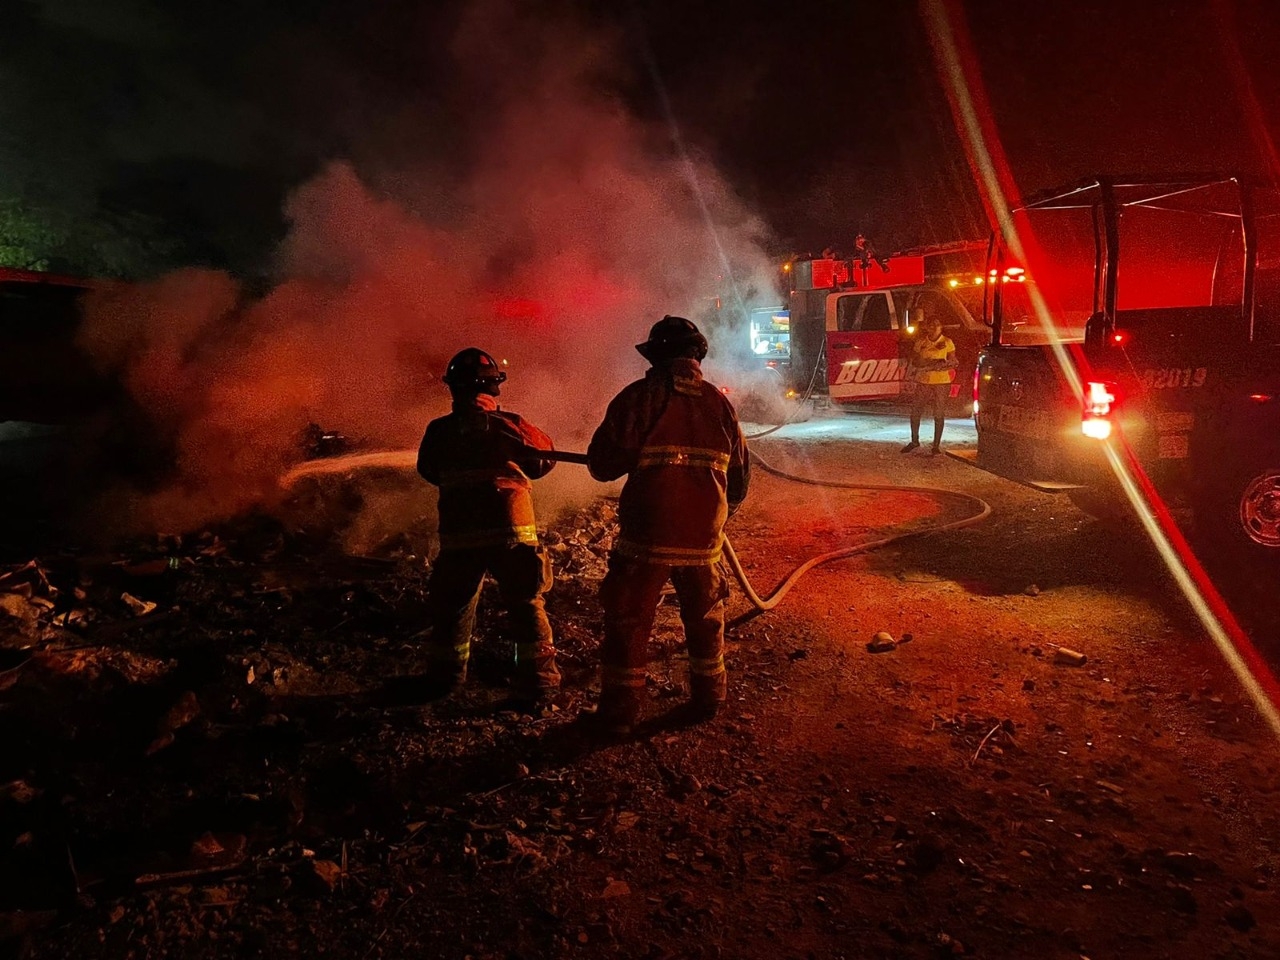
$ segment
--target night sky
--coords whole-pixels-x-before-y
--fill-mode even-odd
[[[477,137],[487,109],[483,82],[455,83],[460,67],[453,35],[464,4],[400,0],[367,3],[303,0],[194,4],[145,0],[9,0],[0,37],[0,214],[30,247],[64,241],[54,266],[75,267],[77,258],[108,261],[94,267],[128,274],[188,261],[261,274],[286,227],[281,212],[286,194],[334,159],[348,159],[363,176],[390,189],[421,164],[464,172],[473,150],[495,148]],[[511,9],[534,10],[549,23],[571,20],[612,46],[616,68],[597,81],[658,136],[708,158],[773,230],[778,252],[847,244],[862,230],[885,248],[982,234],[981,208],[953,126],[918,7],[913,3],[644,0],[489,5],[497,38]],[[1263,0],[1025,2],[976,0],[951,5],[970,30],[1000,132],[1019,185],[1030,190],[1097,169],[1153,170],[1265,168],[1266,137],[1280,130],[1280,68],[1271,53],[1280,41],[1280,5]],[[502,83],[519,82],[519,57],[503,71]]]

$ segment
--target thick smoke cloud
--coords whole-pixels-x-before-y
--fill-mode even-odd
[[[171,487],[142,501],[140,520],[151,528],[184,529],[242,510],[272,496],[278,475],[299,456],[298,438],[313,421],[382,449],[415,445],[427,420],[446,411],[449,397],[438,379],[453,352],[475,344],[509,363],[502,402],[550,432],[562,449],[582,449],[613,391],[645,369],[632,347],[665,312],[700,318],[718,294],[733,302],[732,283],[748,298],[775,301],[762,226],[705,159],[676,151],[671,129],[639,121],[614,97],[615,40],[566,21],[549,27],[498,3],[474,5],[453,41],[458,91],[476,103],[465,156],[418,167],[335,160],[286,200],[290,232],[277,254],[275,287],[253,298],[231,276],[193,270],[102,295],[91,310],[84,339],[105,365],[122,372],[132,392],[177,438],[180,476]],[[561,466],[549,484],[552,502],[596,492],[580,468]],[[746,342],[741,327],[712,348],[724,359]]]

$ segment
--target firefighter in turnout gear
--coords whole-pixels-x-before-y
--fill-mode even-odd
[[[547,475],[555,463],[530,454],[530,449],[553,450],[550,437],[517,415],[499,410],[497,398],[506,376],[490,355],[474,347],[459,352],[449,363],[444,379],[452,394],[452,412],[429,423],[418,453],[417,470],[424,479],[438,487],[440,552],[432,568],[427,587],[433,669],[426,692],[431,698],[448,695],[465,681],[477,605],[486,572],[494,578],[509,614],[515,649],[514,694],[519,701],[537,701],[554,695],[560,684],[552,632],[542,599],[552,582],[550,559],[539,543],[532,499],[532,480]]]
[[[748,454],[736,414],[721,391],[703,379],[700,363],[708,351],[707,341],[691,321],[668,315],[652,327],[647,341],[635,347],[652,365],[645,378],[628,385],[612,401],[588,448],[589,471],[594,478],[606,482],[627,474],[619,505],[620,532],[600,591],[606,626],[601,652],[602,684],[597,721],[605,731],[624,735],[639,721],[643,706],[648,640],[663,587],[670,578],[678,599],[689,655],[691,704],[696,717],[711,718],[725,699],[724,606],[729,584],[719,568],[726,519],[745,500],[748,484]]]

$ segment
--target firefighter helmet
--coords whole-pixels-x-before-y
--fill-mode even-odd
[[[449,362],[443,380],[454,393],[478,394],[483,393],[495,396],[499,395],[499,387],[506,379],[506,375],[495,360],[485,351],[472,347],[460,351]]]
[[[653,325],[647,341],[636,345],[637,351],[651,363],[681,357],[689,357],[701,361],[708,353],[708,342],[693,322],[682,317],[668,315]]]

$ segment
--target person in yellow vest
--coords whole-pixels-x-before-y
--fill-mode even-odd
[[[471,347],[452,358],[443,377],[452,394],[452,412],[429,423],[416,458],[418,474],[440,489],[438,509],[440,550],[427,582],[427,602],[433,670],[422,690],[426,699],[439,699],[455,691],[465,681],[478,600],[486,572],[494,578],[507,611],[514,644],[514,699],[531,705],[546,701],[559,692],[560,680],[552,631],[542,598],[553,582],[549,557],[538,541],[531,482],[549,473],[555,462],[532,455],[529,450],[554,450],[550,437],[518,415],[498,409],[497,398],[506,375],[488,353]]]
[[[931,452],[934,456],[940,453],[940,443],[945,423],[945,413],[957,364],[954,342],[943,334],[941,324],[935,317],[921,316],[919,311],[916,317],[918,334],[912,345],[909,374],[913,382],[910,421],[911,441],[902,448],[902,453],[911,452],[920,446],[919,437],[922,415],[929,409],[933,414],[934,428]]]
[[[729,587],[718,566],[723,548],[725,522],[746,497],[749,477],[747,449],[735,411],[723,392],[703,379],[700,363],[709,347],[698,327],[686,318],[667,316],[652,327],[648,340],[635,348],[652,364],[645,377],[627,386],[612,400],[588,447],[588,469],[596,480],[607,481],[628,475],[619,499],[619,535],[599,594],[605,614],[600,700],[594,721],[601,733],[626,736],[642,716],[648,641],[663,588],[669,578],[674,585],[688,649],[692,719],[711,719],[725,701],[724,606]]]

